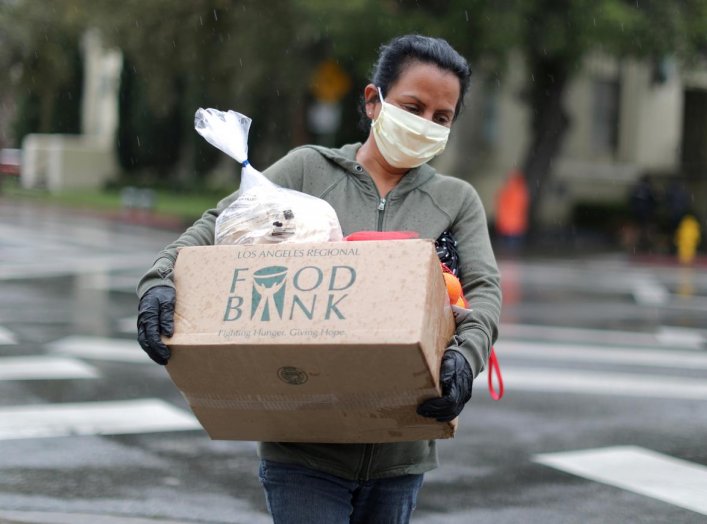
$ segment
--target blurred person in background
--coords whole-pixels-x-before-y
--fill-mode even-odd
[[[457,331],[443,355],[440,373],[442,397],[426,400],[417,407],[420,415],[447,422],[457,417],[471,397],[473,379],[483,370],[496,337],[501,305],[500,279],[489,237],[484,207],[475,189],[467,181],[439,174],[427,163],[444,150],[451,127],[462,107],[472,74],[466,60],[443,39],[407,34],[384,44],[362,95],[360,108],[366,141],[337,148],[310,146],[297,147],[262,173],[276,184],[324,199],[336,210],[344,235],[359,231],[416,231],[421,238],[437,239],[443,236],[456,247],[459,277],[473,310],[454,308]],[[260,475],[268,508],[275,523],[407,523],[413,513],[424,473],[438,466],[435,441],[356,444],[259,443]],[[167,364],[171,352],[160,336],[172,336],[175,295],[172,271],[179,247],[213,244],[215,218],[238,197],[238,192],[225,198],[162,251],[139,283],[138,341],[155,363]]]
[[[691,202],[690,196],[685,186],[685,183],[679,180],[671,180],[665,192],[665,205],[666,205],[670,231],[675,231],[683,217],[688,213]]]
[[[701,239],[701,229],[699,221],[693,213],[686,212],[678,224],[674,234],[674,241],[677,248],[677,253],[679,262],[686,265],[694,262]]]
[[[523,246],[528,226],[528,216],[529,194],[524,174],[518,169],[514,169],[509,172],[505,182],[497,194],[495,217],[495,231],[502,247],[510,251],[514,251]]]
[[[635,248],[639,250],[650,250],[654,244],[655,224],[655,220],[658,203],[658,197],[655,189],[650,179],[647,175],[642,175],[632,189],[630,194],[629,201],[631,213],[636,229],[637,236]]]

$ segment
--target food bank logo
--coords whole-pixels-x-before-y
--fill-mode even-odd
[[[234,321],[245,318],[256,321],[266,322],[274,320],[346,319],[345,299],[356,280],[356,271],[352,266],[339,265],[328,268],[322,268],[315,266],[306,266],[293,270],[280,265],[263,267],[254,271],[249,268],[234,268],[232,279],[224,315],[224,321]]]
[[[254,272],[253,277],[251,319],[256,318],[266,322],[272,318],[271,308],[273,308],[278,318],[282,318],[284,306],[284,300],[286,285],[287,268],[283,266],[271,266],[260,269]]]

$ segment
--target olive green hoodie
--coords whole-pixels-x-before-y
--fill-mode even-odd
[[[354,158],[360,144],[350,144],[336,150],[312,145],[297,148],[263,172],[271,180],[280,186],[297,190],[321,198],[331,204],[337,213],[344,236],[357,231],[416,231],[421,238],[436,239],[447,229],[456,238],[460,264],[459,276],[471,309],[456,316],[457,331],[449,346],[463,352],[475,376],[484,369],[490,349],[496,339],[501,303],[500,280],[488,233],[485,211],[478,195],[471,185],[459,179],[439,174],[427,164],[410,170],[385,198],[381,198],[372,178]],[[259,454],[265,459],[299,464],[350,479],[369,479],[424,472],[434,468],[437,460],[434,440],[395,443],[337,444],[259,443]],[[142,296],[151,286],[172,285],[172,269],[180,246],[213,245],[215,219],[239,194],[235,192],[218,203],[216,208],[207,211],[173,243],[160,252],[153,266],[143,277],[138,286],[138,296]]]

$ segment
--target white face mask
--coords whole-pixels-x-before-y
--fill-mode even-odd
[[[372,122],[372,128],[374,137],[379,150],[387,162],[392,166],[399,168],[411,168],[419,166],[429,161],[444,150],[451,129],[423,118],[384,101],[382,94],[379,88],[379,95],[382,106],[377,119]]]

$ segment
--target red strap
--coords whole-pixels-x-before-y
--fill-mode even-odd
[[[490,395],[493,400],[499,400],[503,397],[504,389],[503,379],[498,361],[494,348],[492,347],[490,352],[488,366],[488,384]],[[498,391],[494,387],[494,373],[498,381]]]
[[[494,400],[499,400],[503,397],[504,391],[504,386],[500,366],[493,346],[490,351],[488,363],[488,386],[491,398]],[[443,263],[441,263],[442,269],[443,272],[452,273],[450,269]],[[469,302],[463,294],[462,298],[466,308],[469,308]],[[494,374],[498,383],[498,390],[494,386]]]

